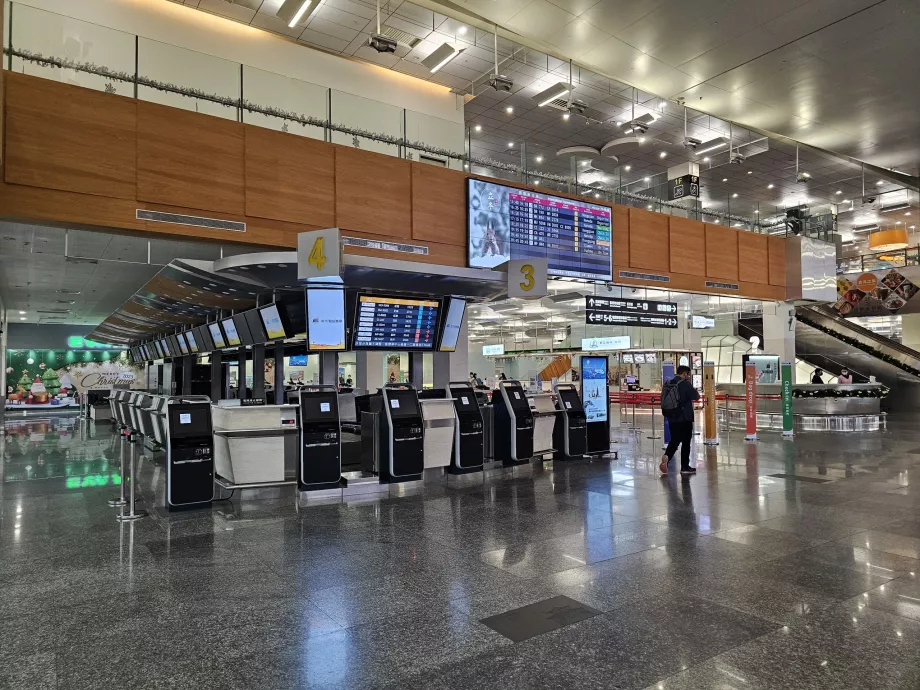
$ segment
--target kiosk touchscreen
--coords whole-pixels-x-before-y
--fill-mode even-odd
[[[301,439],[302,437],[300,469],[298,480],[299,488],[306,491],[339,488],[341,479],[341,430],[336,386],[330,385],[308,386],[300,391]]]
[[[384,482],[412,481],[421,479],[424,468],[423,422],[421,409],[416,390],[411,384],[389,384],[381,389],[381,395],[376,400],[381,409],[377,411],[379,415],[380,431],[379,435],[380,443],[380,479]]]
[[[214,496],[214,464],[212,427],[210,402],[206,398],[180,399],[168,401],[166,416],[166,494],[167,509],[194,507],[210,503]]]
[[[457,423],[455,429],[453,455],[447,472],[457,474],[481,470],[484,462],[484,429],[482,415],[473,386],[468,382],[449,382],[449,394],[453,399]]]
[[[523,387],[518,380],[499,381],[499,389],[492,396],[494,415],[494,456],[506,466],[513,466],[529,462],[534,453],[534,418]]]
[[[562,418],[557,418],[553,433],[553,446],[557,449],[553,459],[563,460],[583,457],[587,452],[587,418],[576,386],[569,384],[557,384],[554,388],[557,398],[557,408],[563,412]]]

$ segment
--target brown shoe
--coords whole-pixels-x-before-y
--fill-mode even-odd
[[[668,467],[669,459],[666,454],[662,456],[661,462],[659,465],[659,470],[661,474],[666,475],[668,471]]]

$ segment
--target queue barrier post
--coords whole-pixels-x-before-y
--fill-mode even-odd
[[[119,446],[120,450],[119,454],[120,468],[119,472],[121,480],[120,487],[120,494],[118,498],[111,499],[107,502],[110,507],[120,507],[126,505],[125,488],[125,435],[123,432],[119,432]]]
[[[656,415],[656,402],[654,398],[651,398],[652,418],[652,434],[646,438],[654,440],[659,439],[662,437],[657,434]]]
[[[146,511],[136,511],[136,436],[133,430],[129,430],[129,441],[131,449],[130,456],[130,474],[129,509],[129,513],[122,513],[116,516],[117,521],[134,521],[146,517]],[[125,480],[123,476],[122,483],[122,487]]]

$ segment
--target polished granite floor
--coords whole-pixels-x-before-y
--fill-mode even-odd
[[[412,495],[354,504],[297,506],[292,493],[245,493],[202,512],[150,517],[135,524],[117,524],[106,502],[118,488],[117,454],[108,426],[81,425],[76,419],[32,420],[8,419],[0,443],[0,688],[263,688],[460,689],[523,688],[608,689],[918,688],[920,683],[920,445],[915,419],[892,419],[887,430],[872,435],[801,434],[792,442],[764,432],[757,444],[745,444],[741,433],[724,434],[718,448],[695,447],[696,477],[657,477],[660,441],[615,431],[618,461],[538,466],[531,477],[499,478],[457,488],[432,486]],[[550,601],[558,627],[516,643],[481,621],[556,597],[589,607],[578,617]],[[157,459],[142,458],[140,487],[151,502],[163,484]]]

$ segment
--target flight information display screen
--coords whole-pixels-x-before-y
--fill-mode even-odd
[[[192,354],[198,353],[199,347],[195,338],[194,333],[192,330],[185,332],[185,336],[188,344],[189,349]]]
[[[440,301],[431,299],[416,299],[363,295],[359,295],[355,318],[354,349],[404,349],[429,350],[434,348]]]
[[[439,350],[445,352],[455,352],[462,323],[466,305],[466,300],[451,296],[448,300]]]
[[[612,280],[612,212],[610,207],[510,187],[470,178],[468,184],[468,262],[471,267],[492,268],[512,259],[548,258],[548,275],[593,280]]]

